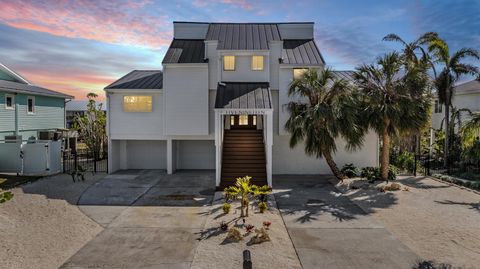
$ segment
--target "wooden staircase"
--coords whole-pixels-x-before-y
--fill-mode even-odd
[[[222,160],[221,180],[220,189],[223,190],[224,188],[235,184],[236,178],[248,175],[248,176],[252,177],[251,183],[260,186],[267,185],[265,150],[262,130],[225,130],[224,136]]]

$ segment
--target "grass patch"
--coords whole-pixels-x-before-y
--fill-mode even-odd
[[[33,182],[43,177],[41,176],[21,176],[5,174],[0,174],[0,189],[10,189],[18,186],[23,184]]]

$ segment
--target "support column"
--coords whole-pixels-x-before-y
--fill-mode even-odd
[[[127,162],[127,142],[126,140],[122,140],[119,142],[120,150],[119,148],[120,154],[120,169],[125,170],[123,169],[128,169]]]
[[[270,187],[272,187],[272,156],[273,134],[273,111],[271,110],[266,112],[266,122],[264,122],[264,127],[266,130],[266,162],[267,168],[266,166],[267,174],[267,182]]]
[[[173,174],[175,171],[175,144],[173,140],[171,139],[167,139],[167,174]]]
[[[222,143],[222,122],[221,122],[223,117],[222,116],[218,111],[215,111],[215,128],[214,130],[215,134],[216,162],[216,184],[217,188],[220,184],[221,178],[221,163]]]

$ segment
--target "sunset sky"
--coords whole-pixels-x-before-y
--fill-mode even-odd
[[[451,1],[447,0],[420,1],[416,0],[394,1],[345,1],[339,0],[302,1],[208,0],[185,1],[181,0],[158,1],[148,0],[136,1],[132,0],[116,1],[62,0],[40,1],[0,0],[0,61],[18,72],[37,85],[74,95],[78,99],[83,99],[86,93],[92,91],[102,94],[102,89],[117,78],[134,69],[162,69],[161,61],[172,38],[172,21],[243,22],[267,22],[310,21],[315,22],[315,33],[316,41],[328,65],[336,69],[352,69],[360,63],[371,62],[379,55],[398,46],[380,39],[388,33],[396,33],[410,41],[426,31],[437,31],[450,45],[452,51],[464,47],[480,49],[480,0]]]

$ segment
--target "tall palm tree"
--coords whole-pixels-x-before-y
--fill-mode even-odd
[[[430,62],[429,59],[430,58],[427,52],[423,46],[438,38],[438,34],[435,32],[427,32],[422,35],[414,41],[409,43],[405,41],[399,36],[393,33],[388,35],[383,38],[384,41],[389,41],[398,42],[403,45],[402,54],[404,58],[405,62],[408,66],[417,66],[421,64],[427,64]],[[419,59],[419,53],[421,57]]]
[[[356,82],[362,94],[363,112],[362,118],[366,126],[375,130],[380,137],[382,142],[381,159],[381,176],[384,181],[388,179],[390,145],[392,136],[410,132],[416,132],[425,126],[428,122],[430,111],[430,98],[428,94],[428,77],[425,69],[413,66],[406,68],[405,59],[398,52],[393,52],[380,57],[375,64],[359,66],[355,74]]]
[[[429,43],[428,51],[432,54],[435,64],[442,66],[440,73],[434,72],[437,74],[434,80],[434,84],[437,92],[440,104],[445,105],[445,135],[444,166],[448,167],[449,163],[450,137],[450,111],[455,88],[454,85],[463,75],[475,75],[480,76],[479,69],[473,65],[461,61],[468,56],[478,60],[480,56],[479,52],[470,48],[463,48],[453,53],[450,52],[448,45],[445,41],[439,38],[436,38]]]
[[[293,81],[290,86],[288,94],[291,96],[300,97],[300,101],[292,101],[287,106],[290,116],[285,125],[285,129],[290,133],[290,147],[294,147],[303,142],[305,151],[308,155],[313,155],[319,158],[323,157],[333,173],[338,179],[343,180],[344,176],[337,166],[332,155],[336,152],[337,148],[335,140],[340,137],[346,140],[348,150],[353,150],[361,146],[364,140],[365,129],[358,124],[359,106],[353,89],[348,82],[342,79],[337,79],[333,72],[328,69],[320,71],[314,69],[310,69],[304,73],[302,77]]]

